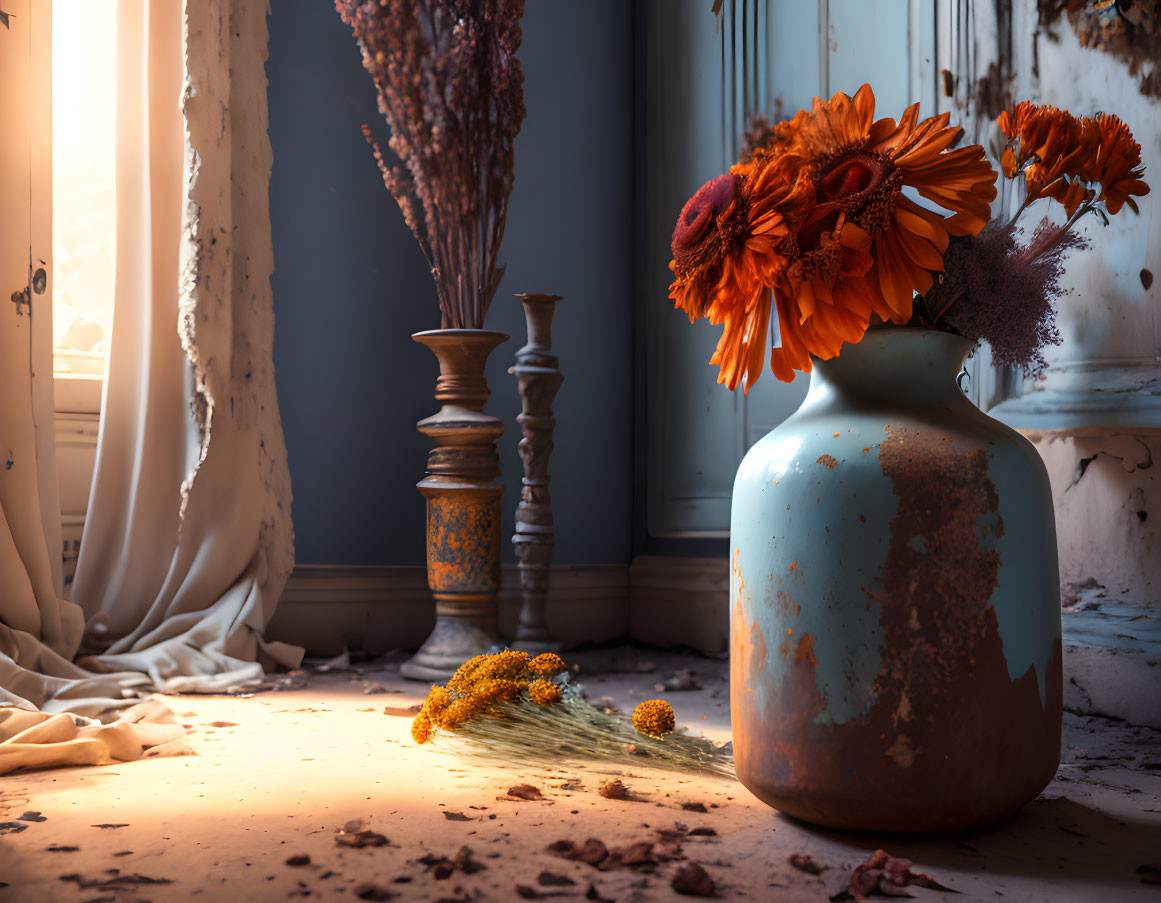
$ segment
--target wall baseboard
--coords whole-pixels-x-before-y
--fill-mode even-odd
[[[552,568],[549,611],[550,627],[569,647],[624,638],[664,647],[685,646],[718,656],[728,651],[728,603],[729,565],[726,559],[640,556],[629,565],[557,565]],[[375,567],[302,565],[293,572],[266,636],[305,647],[311,655],[334,655],[347,648],[374,653],[419,647],[432,627],[433,609],[423,567]],[[1101,611],[1064,611],[1066,705],[1070,710],[1118,717],[1130,723],[1161,727],[1161,710],[1150,693],[1149,674],[1161,660],[1161,632],[1151,620],[1130,643],[1120,622]],[[507,637],[512,635],[520,607],[519,576],[515,565],[503,565],[500,599],[501,630]]]
[[[568,648],[630,636],[636,640],[664,647],[681,645],[718,655],[728,650],[728,563],[725,559],[640,556],[630,564],[561,564],[552,566],[548,617],[550,629]],[[334,655],[344,648],[361,649],[372,654],[419,647],[433,626],[434,614],[424,566],[391,566],[298,565],[290,577],[278,609],[267,630],[267,637],[306,647],[312,655]],[[504,564],[499,602],[501,632],[505,637],[513,634],[521,603],[517,565]]]
[[[629,567],[630,597],[629,634],[635,640],[665,647],[682,645],[713,654],[724,654],[729,645],[728,595],[729,591],[729,564],[726,558],[654,556],[638,556]]]
[[[334,655],[346,648],[377,654],[391,650],[418,648],[434,624],[434,610],[426,580],[426,568],[415,566],[298,565],[290,577],[277,610],[265,633],[268,638],[306,647],[310,655]],[[621,564],[553,565],[550,578],[549,627],[569,647],[612,640],[627,635],[630,609],[629,566]],[[508,638],[513,634],[521,603],[517,565],[503,564],[499,599],[501,633]]]

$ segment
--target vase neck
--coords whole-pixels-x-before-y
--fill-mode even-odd
[[[488,356],[495,347],[508,339],[506,333],[483,330],[456,329],[442,329],[415,333],[412,338],[432,350],[439,362],[440,374],[436,382],[435,399],[443,405],[453,405],[480,412],[491,393],[487,386],[484,373]]]
[[[914,402],[963,402],[964,398],[956,379],[973,344],[970,340],[946,332],[899,327],[885,327],[868,331],[859,343],[843,345],[840,355],[830,360],[815,360],[810,385],[810,396],[841,394],[896,403],[903,399]]]
[[[558,366],[558,359],[550,353],[552,342],[552,323],[556,302],[561,301],[561,296],[544,294],[521,294],[516,296],[521,300],[524,309],[528,338],[527,344],[516,352],[517,364],[554,368]]]

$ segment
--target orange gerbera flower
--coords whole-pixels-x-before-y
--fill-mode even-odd
[[[860,340],[874,315],[902,324],[910,320],[914,294],[931,288],[934,271],[941,271],[950,235],[976,235],[990,217],[996,176],[979,146],[949,150],[961,131],[947,126],[947,113],[918,122],[916,103],[899,120],[874,118],[874,94],[866,84],[851,98],[841,92],[767,131],[745,161],[706,185],[685,205],[674,233],[671,297],[691,318],[706,317],[725,328],[710,363],[720,366],[719,381],[733,388],[743,379],[747,391],[761,372],[772,306],[777,314],[779,340],[771,355],[771,368],[780,380],[791,380],[796,370],[810,371],[812,357],[833,358],[845,343]],[[947,211],[946,215],[923,207],[902,194],[907,185]]]
[[[1116,214],[1126,202],[1135,207],[1130,196],[1147,194],[1150,188],[1141,178],[1140,149],[1126,125],[1116,116],[1103,114],[1095,118],[1076,119],[1068,113],[1051,106],[1037,106],[1025,101],[1010,113],[1001,113],[997,124],[1009,140],[1001,161],[1004,175],[1012,179],[1021,169],[1025,174],[1026,204],[1044,196],[1061,202],[1070,218],[1083,205],[1093,200],[1104,201],[1109,214]],[[1101,185],[1100,196],[1091,186]]]
[[[1001,168],[1006,178],[1013,178],[1022,170],[1025,176],[1026,204],[1042,197],[1055,199],[1066,206],[1070,215],[1085,199],[1084,189],[1075,185],[1077,175],[1089,162],[1098,142],[1095,131],[1066,111],[1047,105],[1039,106],[1024,100],[1013,112],[1003,111],[996,122],[1009,141],[1001,157]]]
[[[1099,181],[1102,190],[1098,200],[1104,200],[1109,214],[1116,214],[1126,202],[1136,211],[1136,206],[1130,196],[1145,196],[1150,190],[1148,184],[1142,180],[1143,170],[1141,163],[1140,147],[1123,121],[1113,114],[1100,114],[1096,120],[1099,136],[1099,143],[1093,163],[1093,181]]]
[[[684,206],[673,235],[671,269],[676,276],[669,295],[692,320],[707,316],[712,324],[725,326],[711,363],[720,367],[718,380],[733,390],[744,377],[746,392],[762,371],[771,300],[771,288],[787,261],[789,224],[782,208],[793,206],[792,197],[809,187],[772,160],[766,159],[733,169],[705,184]]]
[[[792,381],[795,370],[811,372],[811,354],[828,359],[837,354],[843,343],[859,341],[868,326],[874,303],[874,291],[866,276],[873,264],[870,235],[840,212],[822,204],[797,233],[796,241],[805,248],[789,265],[774,292],[781,344],[771,352],[771,369],[780,380]]]
[[[997,119],[997,126],[1009,141],[1001,160],[1002,171],[1006,178],[1013,178],[1021,167],[1033,154],[1034,150],[1026,140],[1017,140],[1028,131],[1029,123],[1040,108],[1028,101],[1023,101],[1012,111],[1002,111]]]
[[[918,103],[908,108],[897,125],[893,118],[874,120],[874,94],[866,84],[851,98],[840,92],[827,102],[816,99],[811,113],[801,112],[792,120],[796,140],[795,151],[811,174],[816,205],[795,235],[799,255],[782,276],[778,308],[782,347],[773,349],[771,366],[780,379],[791,380],[794,370],[810,371],[810,354],[825,359],[837,355],[843,343],[859,341],[869,324],[871,313],[900,324],[910,320],[914,293],[927,291],[933,283],[933,271],[941,271],[949,235],[976,235],[990,217],[996,176],[979,146],[948,150],[961,131],[947,126],[948,113],[917,122]],[[951,212],[949,217],[921,206],[902,195],[904,186],[913,186],[921,195]],[[835,228],[810,228],[819,221]]]

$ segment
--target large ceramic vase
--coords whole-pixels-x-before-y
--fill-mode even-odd
[[[1060,604],[1054,520],[1048,478],[1037,452],[1026,439],[981,412],[963,396],[955,379],[972,344],[951,334],[904,328],[875,329],[831,361],[815,361],[808,395],[798,411],[752,447],[739,468],[734,488],[731,529],[731,697],[736,771],[743,784],[769,805],[808,822],[839,828],[898,831],[955,830],[997,822],[1037,796],[1053,777],[1059,760],[1062,699]]]
[[[436,383],[435,400],[441,404],[440,412],[419,422],[416,428],[438,444],[428,455],[426,474],[417,487],[426,500],[427,518],[426,536],[428,585],[435,599],[435,628],[415,656],[401,667],[401,673],[411,679],[445,681],[466,659],[487,652],[499,641],[497,595],[500,583],[501,498],[500,465],[495,443],[504,430],[503,422],[481,410],[490,395],[483,373],[489,353],[509,337],[505,333],[472,329],[440,329],[413,334],[413,339],[431,349],[439,361],[440,374]]]

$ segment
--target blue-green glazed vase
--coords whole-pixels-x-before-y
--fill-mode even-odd
[[[808,395],[798,411],[752,447],[739,467],[733,491],[731,530],[731,700],[736,771],[742,783],[764,802],[790,815],[821,825],[861,830],[956,830],[997,822],[1037,796],[1053,777],[1059,761],[1062,700],[1060,601],[1053,508],[1046,470],[1032,444],[979,410],[961,392],[956,381],[972,343],[938,330],[875,328],[831,361],[815,361]]]

